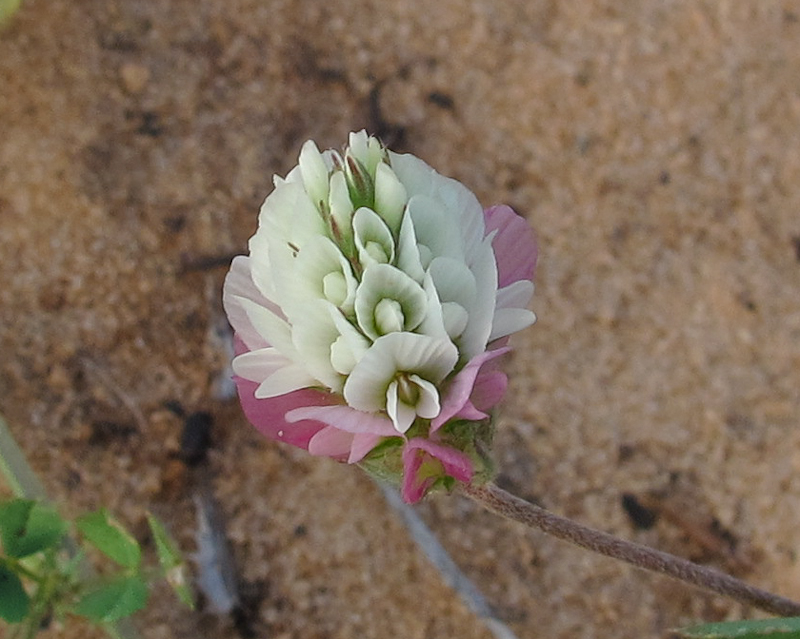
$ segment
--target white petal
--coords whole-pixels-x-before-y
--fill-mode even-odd
[[[412,155],[401,155],[389,152],[390,165],[401,182],[405,187],[409,198],[418,195],[425,195],[437,200],[448,217],[457,219],[457,232],[460,237],[459,245],[463,246],[467,264],[471,266],[473,257],[472,251],[480,245],[484,238],[485,230],[483,210],[474,194],[461,183],[441,175],[420,159]],[[434,256],[447,254],[433,250]],[[420,239],[423,244],[428,243]]]
[[[445,327],[448,336],[452,339],[459,337],[464,331],[468,325],[469,317],[468,313],[464,307],[455,302],[446,302],[442,304],[442,314]]]
[[[468,265],[472,264],[473,251],[482,243],[485,233],[485,226],[483,210],[476,196],[461,183],[456,180],[436,174],[434,181],[436,199],[441,202],[451,215],[457,215],[459,231],[461,235],[464,252]]]
[[[495,314],[489,341],[492,341],[523,329],[533,324],[536,318],[533,312],[526,309],[512,308],[506,308],[504,309],[498,309]]]
[[[422,265],[415,232],[413,222],[409,215],[405,215],[401,225],[398,243],[397,260],[397,267],[419,283],[422,282],[425,275],[425,271]]]
[[[340,334],[353,354],[356,361],[360,360],[371,345],[370,341],[361,334],[342,314],[339,310],[330,307],[330,314]]]
[[[352,223],[354,235],[355,245],[358,251],[360,261],[365,267],[371,264],[382,263],[393,263],[395,255],[395,245],[390,229],[376,212],[368,208],[362,207],[355,212]]]
[[[310,302],[306,305],[304,314],[297,317],[293,324],[292,331],[293,343],[299,355],[299,359],[314,378],[335,392],[341,392],[345,378],[336,370],[331,361],[331,347],[341,335],[329,312],[330,303],[319,300]]]
[[[312,237],[327,234],[327,226],[321,215],[301,183],[287,183],[278,186],[266,199],[259,214],[259,226],[265,229],[272,244],[276,243],[291,245],[297,249],[301,248],[306,241]]]
[[[329,204],[332,220],[335,224],[334,236],[338,233],[338,241],[347,253],[352,248],[353,238],[352,226],[351,222],[354,209],[349,193],[345,176],[342,171],[335,171],[330,178]]]
[[[364,129],[358,132],[350,133],[349,140],[348,151],[350,155],[358,160],[367,170],[370,175],[374,177],[377,164],[383,159],[384,151],[379,141],[375,138],[368,135]]]
[[[254,396],[258,399],[264,399],[283,395],[298,390],[316,385],[317,381],[307,372],[303,366],[294,364],[284,368],[276,372],[261,383],[255,391]]]
[[[303,144],[299,158],[299,165],[306,191],[315,207],[319,208],[328,201],[328,169],[318,148],[313,141],[309,140]]]
[[[232,327],[248,348],[252,350],[265,347],[269,345],[265,338],[254,328],[247,315],[237,298],[246,298],[262,306],[266,306],[275,312],[281,312],[278,308],[263,296],[252,280],[251,265],[252,261],[249,257],[238,256],[233,259],[230,270],[226,276],[223,288],[223,304],[228,318]]]
[[[274,301],[279,297],[279,293],[272,276],[273,272],[270,258],[269,239],[266,231],[259,228],[255,234],[251,237],[248,244],[249,248],[251,264],[251,275],[254,283],[264,297]]]
[[[266,308],[245,297],[234,296],[235,300],[241,305],[254,329],[272,346],[290,359],[295,359],[296,352],[291,339],[291,330],[288,323]]]
[[[375,209],[395,234],[399,231],[408,196],[405,188],[390,167],[384,163],[379,163],[376,168],[375,187]]]
[[[444,322],[442,306],[432,279],[430,273],[426,273],[424,278],[423,285],[427,297],[426,312],[425,317],[420,325],[417,329],[419,333],[440,339],[448,339],[449,337]]]
[[[386,401],[386,410],[394,425],[396,430],[400,433],[405,433],[413,423],[417,415],[415,408],[402,401],[398,396],[398,381],[391,382],[387,390]]]
[[[259,383],[279,370],[291,365],[292,361],[283,355],[274,348],[265,348],[243,353],[234,358],[232,362],[232,367],[235,374],[245,379]]]
[[[377,339],[357,364],[346,381],[344,389],[344,396],[349,405],[359,410],[374,411],[385,409],[387,389],[399,372],[416,375],[435,384],[443,380],[446,375],[452,371],[458,359],[458,352],[454,345],[448,340],[435,339],[428,336],[404,332],[388,334]]]
[[[410,375],[409,380],[416,384],[419,389],[419,398],[415,406],[416,412],[419,416],[430,419],[434,418],[439,415],[441,409],[438,390],[431,382],[416,375]]]
[[[415,195],[409,199],[406,213],[413,221],[417,244],[427,247],[430,251],[433,257],[445,256],[464,262],[464,249],[459,226],[461,222],[457,213],[445,208],[440,201],[425,195]]]
[[[348,313],[352,312],[356,292],[357,282],[352,272],[350,264],[334,243],[327,237],[319,236],[311,239],[300,251],[294,263],[293,272],[285,274],[289,280],[286,294],[292,301],[292,321],[299,314],[305,313],[304,306],[308,298],[325,299]],[[329,280],[326,292],[326,277],[333,273],[340,277],[343,288],[344,295],[336,295],[338,287],[332,287],[333,282]]]
[[[526,308],[533,296],[534,286],[532,282],[528,280],[518,280],[497,291],[496,302],[497,308]]]
[[[398,332],[404,330],[404,323],[405,319],[402,308],[396,300],[386,298],[379,301],[374,310],[374,316],[376,331],[381,335],[393,332]]]
[[[462,361],[467,361],[484,351],[492,329],[492,323],[494,314],[497,285],[497,274],[495,257],[491,245],[491,238],[486,238],[475,252],[471,270],[475,278],[476,288],[476,293],[474,301],[470,306],[466,307],[469,317],[468,325],[457,341],[461,355]]]
[[[430,166],[420,159],[410,154],[397,154],[389,151],[390,166],[406,189],[409,197],[419,194],[431,195],[433,191],[433,180],[436,173]]]
[[[438,257],[433,259],[429,267],[429,272],[432,278],[441,302],[456,302],[463,307],[468,308],[474,303],[477,293],[477,287],[475,275],[470,270],[463,261],[445,257]]]
[[[427,296],[419,284],[395,267],[385,264],[374,264],[364,271],[361,283],[356,291],[355,304],[355,312],[359,325],[365,334],[376,340],[381,334],[376,323],[376,307],[381,300],[388,299],[397,301],[400,305],[404,319],[404,330],[413,330],[421,323],[426,314]]]

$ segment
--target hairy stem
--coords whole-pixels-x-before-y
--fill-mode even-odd
[[[557,515],[513,495],[491,483],[480,486],[464,486],[463,491],[475,501],[490,511],[584,548],[628,563],[640,568],[664,574],[710,591],[730,597],[742,603],[748,604],[770,613],[782,616],[800,616],[800,603],[757,588],[720,571],[695,564],[687,560],[632,542],[624,540]]]

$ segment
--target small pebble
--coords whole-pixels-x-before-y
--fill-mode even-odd
[[[148,83],[150,76],[149,70],[145,66],[134,63],[124,63],[120,69],[120,76],[124,89],[130,94],[136,95],[142,92]]]

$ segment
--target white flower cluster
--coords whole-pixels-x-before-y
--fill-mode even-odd
[[[351,134],[346,152],[320,151],[311,140],[303,146],[298,165],[283,179],[275,177],[275,188],[261,208],[258,231],[250,240],[250,268],[253,282],[269,303],[264,305],[242,296],[236,299],[268,346],[243,353],[234,360],[234,370],[240,377],[259,382],[255,398],[272,398],[303,388],[325,388],[342,396],[349,407],[369,413],[386,412],[398,433],[405,433],[418,418],[433,419],[440,413],[440,384],[485,350],[489,343],[533,323],[534,315],[525,308],[533,292],[532,282],[522,279],[498,291],[496,258],[491,244],[493,234],[486,235],[483,210],[474,194],[458,182],[440,175],[417,157],[390,153],[364,132]]]

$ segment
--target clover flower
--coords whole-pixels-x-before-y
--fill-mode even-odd
[[[534,314],[526,308],[532,295],[536,248],[532,230],[506,205],[483,210],[474,194],[455,180],[440,175],[419,158],[390,152],[363,131],[351,134],[344,152],[320,151],[311,140],[303,145],[297,166],[284,178],[274,177],[274,189],[261,207],[256,234],[249,241],[249,255],[234,258],[224,286],[223,303],[236,335],[235,380],[246,417],[267,437],[301,447],[313,454],[359,464],[373,475],[401,483],[404,500],[414,503],[433,487],[451,487],[491,471],[486,452],[493,432],[490,410],[503,396],[508,379],[497,367],[497,358],[508,352],[507,336],[535,322]]]

